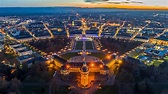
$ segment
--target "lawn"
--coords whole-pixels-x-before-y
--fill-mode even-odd
[[[157,67],[165,61],[163,60],[153,60],[151,63],[151,65],[153,65]]]
[[[92,41],[88,41],[84,42],[86,43],[86,50],[93,50],[93,48]]]
[[[68,60],[72,57],[77,56],[81,56],[77,53],[67,53],[60,56],[62,57],[62,58],[66,60]]]
[[[106,86],[102,87],[103,88],[98,90],[93,94],[118,94],[118,88],[115,86]]]
[[[165,55],[164,60],[168,61],[168,56],[166,56]]]
[[[82,50],[83,48],[83,41],[77,41],[76,44],[75,50]]]
[[[130,53],[129,54],[128,56],[135,58],[137,58],[140,54],[141,56],[141,53],[136,51],[134,51]]]
[[[94,56],[100,59],[101,60],[107,59],[106,58],[106,54],[100,53],[92,53],[88,55],[90,56]]]
[[[68,60],[72,57],[77,56],[81,56],[77,53],[67,53],[60,56],[62,57],[62,58],[66,60]],[[89,56],[93,56],[99,58],[101,60],[102,60],[106,59],[106,55],[105,54],[96,52],[97,53],[93,53],[89,54]]]

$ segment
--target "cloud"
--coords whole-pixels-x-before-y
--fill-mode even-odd
[[[108,1],[110,0],[85,0],[85,2],[103,2]]]
[[[85,2],[96,3],[106,3],[119,4],[143,4],[143,2],[142,1],[132,0],[85,0]]]

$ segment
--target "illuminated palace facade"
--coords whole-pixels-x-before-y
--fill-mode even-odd
[[[60,73],[64,75],[67,75],[71,73],[71,72],[76,73],[80,73],[80,81],[78,81],[79,86],[83,88],[85,88],[89,87],[89,85],[91,81],[89,78],[89,74],[92,73],[100,73],[102,75],[108,75],[109,73],[109,68],[101,61],[89,62],[80,60],[82,61],[80,62],[68,62],[63,65],[60,70]]]
[[[92,39],[91,38],[87,38],[85,34],[81,35],[83,36],[77,37],[76,36],[76,40],[77,40],[83,43],[81,49],[79,51],[77,50],[79,55],[81,56],[76,56],[72,57],[60,66],[61,67],[60,70],[60,74],[64,75],[62,76],[71,75],[70,73],[74,73],[79,74],[77,78],[79,77],[79,79],[77,79],[78,83],[77,83],[79,87],[84,88],[89,88],[91,86],[91,82],[96,80],[102,77],[103,76],[109,77],[105,75],[109,75],[109,69],[103,62],[103,61],[98,58],[93,56],[91,56],[87,55],[92,53],[87,51],[86,50],[86,41],[90,41],[88,42],[92,43]],[[90,75],[92,74],[97,74],[94,76]],[[93,46],[92,44],[92,50],[90,51],[93,51]],[[94,77],[97,76],[98,76],[99,74],[99,77]],[[75,48],[75,46],[74,44],[75,49],[77,46]]]

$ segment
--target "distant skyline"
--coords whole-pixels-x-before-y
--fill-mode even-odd
[[[40,7],[57,6],[66,6],[83,7],[115,7],[119,6],[122,7],[127,6],[125,7],[130,6],[151,6],[162,7],[166,7],[167,9],[168,5],[168,1],[166,0],[0,0],[0,7]]]

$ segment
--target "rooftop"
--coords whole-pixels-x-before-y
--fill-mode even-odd
[[[30,55],[23,55],[25,56],[20,56],[16,58],[21,61],[22,60],[24,60],[30,58],[34,58]]]
[[[17,51],[21,53],[23,52],[30,51],[32,50],[29,49],[24,49],[22,50]]]
[[[12,47],[15,49],[25,47],[24,45],[18,45],[20,46]]]
[[[168,36],[161,36],[155,39],[161,40],[168,41]]]

